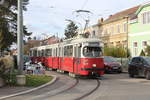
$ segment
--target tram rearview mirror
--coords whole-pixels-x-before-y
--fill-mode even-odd
[[[82,47],[82,46],[81,42],[79,45],[78,43],[78,47]]]

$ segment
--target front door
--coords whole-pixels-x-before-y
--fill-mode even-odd
[[[81,53],[80,55],[81,48],[77,46],[79,45],[75,45],[74,48],[74,72],[75,74],[79,74],[79,67],[80,61],[80,57]]]

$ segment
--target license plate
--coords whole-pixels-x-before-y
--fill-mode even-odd
[[[118,67],[113,67],[113,69],[118,69]]]

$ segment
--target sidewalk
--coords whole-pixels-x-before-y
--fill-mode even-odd
[[[0,88],[0,97],[1,97],[13,94],[17,93],[31,89],[33,88],[31,87],[17,87],[11,86],[8,86]]]
[[[0,97],[2,97],[14,94],[22,92],[33,89],[35,89],[35,87],[30,87],[16,86],[6,86],[1,88],[0,89]],[[53,75],[48,71],[47,70],[45,74],[48,75]]]

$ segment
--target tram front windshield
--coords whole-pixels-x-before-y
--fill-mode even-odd
[[[83,48],[83,55],[86,57],[92,57],[92,58],[96,57],[100,57],[102,53],[102,51],[100,47],[89,47],[87,46]]]

